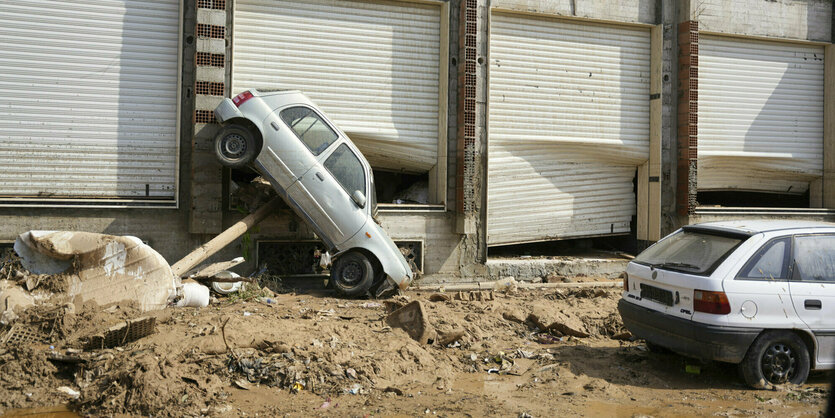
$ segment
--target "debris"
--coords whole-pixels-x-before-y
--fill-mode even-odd
[[[585,338],[590,335],[582,321],[577,318],[555,310],[546,304],[540,303],[534,305],[533,311],[529,314],[527,319],[537,326],[542,332],[557,332],[563,335],[568,335],[580,338]]]
[[[438,331],[438,344],[443,347],[445,347],[461,339],[467,332],[463,329],[454,329],[446,332]]]
[[[64,301],[72,301],[78,305],[89,300],[104,305],[128,300],[137,302],[140,310],[146,311],[163,308],[174,295],[179,281],[174,279],[169,265],[161,255],[137,238],[129,236],[117,236],[85,232],[65,231],[30,231],[19,235],[14,246],[24,268],[35,274],[49,274],[62,283],[57,286],[61,291],[52,298]],[[44,286],[43,279],[39,280],[38,288]]]
[[[238,280],[242,278],[236,273],[228,271],[219,271],[210,278],[212,290],[222,295],[227,295],[240,291],[244,281]]]
[[[250,390],[252,386],[251,383],[244,379],[238,379],[233,382],[235,386],[241,389],[246,390]]]
[[[86,347],[88,350],[97,349],[111,348],[124,345],[154,333],[156,322],[156,317],[143,317],[128,321],[124,324],[111,327],[102,335],[96,335],[91,337]]]
[[[526,318],[522,311],[515,307],[508,307],[501,313],[503,318],[506,320],[517,323],[524,323]]]
[[[365,308],[373,309],[382,307],[383,305],[378,302],[366,302],[361,305],[364,309]]]
[[[290,393],[298,393],[302,391],[305,387],[303,383],[301,382],[295,382],[292,386],[290,391],[292,392]]]
[[[208,278],[216,277],[218,273],[224,272],[231,268],[244,262],[245,261],[244,257],[237,257],[231,260],[222,262],[214,263],[194,269],[185,274],[184,277],[195,279]]]
[[[344,392],[348,394],[355,395],[359,394],[363,392],[363,390],[362,386],[358,384],[354,384],[354,385],[344,391]]]
[[[182,284],[182,298],[175,305],[179,307],[204,307],[208,305],[209,301],[209,288],[198,283],[190,282]]]
[[[518,283],[513,276],[507,277],[497,281],[494,284],[494,291],[501,291],[508,294],[513,294],[517,293],[518,289]]]
[[[390,313],[386,318],[386,323],[393,328],[400,328],[407,332],[409,336],[420,343],[431,344],[435,338],[435,332],[432,328],[427,318],[426,313],[420,301],[414,301]]]
[[[349,368],[345,370],[345,372],[346,376],[352,379],[357,379],[357,374],[356,370],[352,368]]]
[[[404,392],[401,389],[394,387],[389,386],[384,389],[383,390],[384,393],[393,393],[397,395],[398,396],[403,396]]]
[[[455,299],[463,301],[490,301],[494,300],[494,294],[492,290],[490,291],[470,291],[468,292],[460,291],[455,294]]]
[[[58,391],[67,395],[74,399],[78,399],[81,395],[82,394],[78,391],[66,386],[62,386],[57,388],[57,392]]]
[[[448,301],[450,300],[450,296],[445,294],[440,293],[437,293],[430,295],[428,299],[433,302],[441,302]]]
[[[619,340],[630,340],[634,337],[633,336],[629,331],[622,331],[611,336],[612,339]]]

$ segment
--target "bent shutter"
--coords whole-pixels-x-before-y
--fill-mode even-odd
[[[821,177],[823,166],[823,46],[744,40],[703,35],[699,40],[698,189],[706,191],[735,189],[765,192],[802,193],[809,189],[809,181]]]
[[[374,167],[420,173],[427,172],[437,164],[438,154],[440,33],[441,29],[440,5],[395,2],[264,0],[240,0],[235,2],[233,45],[233,94],[248,89],[285,89],[300,90],[311,98],[355,143]]]
[[[489,245],[517,243],[574,237],[626,233],[636,209],[633,180],[638,166],[649,158],[649,82],[650,42],[649,29],[579,23],[494,12],[491,20],[489,81],[487,241]]]

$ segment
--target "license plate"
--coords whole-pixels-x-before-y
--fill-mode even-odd
[[[641,298],[646,299],[652,300],[665,305],[669,306],[673,306],[673,296],[671,291],[666,290],[662,289],[649,285],[645,284],[640,284],[641,294]]]

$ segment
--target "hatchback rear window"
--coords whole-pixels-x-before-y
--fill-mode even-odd
[[[635,262],[653,267],[679,271],[699,275],[708,275],[742,242],[744,238],[712,234],[704,232],[689,230],[682,230],[667,237],[650,247],[635,258]]]

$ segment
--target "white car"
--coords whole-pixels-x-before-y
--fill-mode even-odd
[[[214,111],[216,118],[223,126],[215,138],[215,153],[221,164],[231,167],[252,167],[265,177],[288,204],[317,233],[334,258],[330,281],[337,291],[347,296],[362,296],[373,290],[378,296],[397,287],[405,289],[414,277],[409,264],[399,249],[374,219],[377,204],[372,169],[357,147],[311,100],[299,91],[259,91],[253,89],[223,100]]]
[[[690,357],[738,364],[741,374],[749,385],[756,388],[768,388],[776,384],[805,382],[810,370],[835,369],[835,223],[762,220],[705,223],[683,227],[650,247],[629,263],[624,278],[624,290],[618,307],[626,328],[636,336],[645,340],[650,349],[663,348]]]

